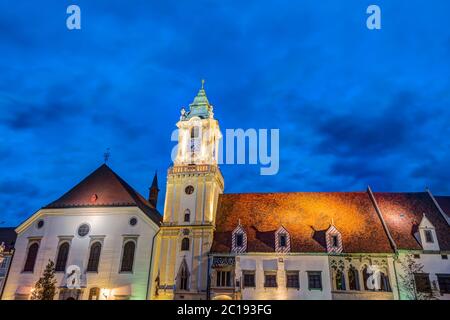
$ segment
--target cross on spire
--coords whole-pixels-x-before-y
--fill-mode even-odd
[[[203,78],[201,81],[201,89],[204,89],[204,85],[205,81]]]
[[[104,156],[104,162],[106,165],[109,159],[111,154],[110,153],[110,148],[107,148],[106,151],[103,156]]]

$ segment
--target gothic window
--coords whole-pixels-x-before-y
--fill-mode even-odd
[[[380,290],[383,291],[388,292],[392,291],[390,285],[389,279],[387,275],[385,273],[381,272],[380,273],[380,284],[381,286]]]
[[[219,287],[230,287],[231,285],[231,271],[222,271],[218,270],[217,272],[216,270],[216,286]]]
[[[98,272],[98,268],[100,259],[101,249],[101,244],[100,242],[96,242],[91,245],[90,249],[88,262],[87,269],[88,272]]]
[[[185,260],[183,260],[182,264],[179,271],[178,278],[178,286],[180,290],[189,290],[189,272],[188,267]]]
[[[366,265],[362,271],[363,279],[364,290],[369,290],[368,285],[367,283],[370,276],[370,274],[368,272],[368,268]]]
[[[255,273],[253,272],[245,271],[243,275],[244,279],[244,286],[245,288],[249,287],[254,288],[255,286]]]
[[[63,242],[59,247],[57,256],[56,261],[55,267],[55,271],[60,272],[64,272],[65,270],[68,257],[69,251],[70,246],[68,242]]]
[[[339,290],[346,290],[345,283],[345,278],[343,272],[341,270],[337,270],[336,273],[335,282],[336,280],[336,289]]]
[[[39,244],[35,242],[30,245],[28,249],[27,256],[23,271],[26,272],[33,272],[39,248]]]
[[[186,209],[184,213],[184,222],[190,222],[190,210],[188,209]]]
[[[189,251],[190,243],[189,238],[186,237],[182,239],[181,246],[181,251]]]
[[[123,248],[122,262],[121,265],[120,272],[132,272],[133,270],[134,257],[135,253],[136,243],[132,240],[128,240],[125,244]]]
[[[359,279],[359,275],[357,269],[352,266],[351,266],[348,271],[349,285],[349,290],[355,290],[359,291],[360,290]]]
[[[100,288],[96,287],[94,287],[90,289],[89,294],[89,298],[87,299],[92,300],[99,300],[100,292]]]
[[[286,287],[289,288],[294,288],[298,289],[300,288],[299,277],[299,272],[297,271],[287,271],[286,274]]]

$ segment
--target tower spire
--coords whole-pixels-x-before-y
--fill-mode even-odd
[[[155,171],[155,172],[151,186],[149,189],[149,196],[148,200],[156,209],[158,197],[159,191],[158,184],[157,171]]]

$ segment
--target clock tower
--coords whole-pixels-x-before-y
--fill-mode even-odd
[[[189,106],[189,110],[181,109],[181,117],[177,124],[178,130],[178,146],[174,164],[168,171],[163,222],[158,237],[153,271],[156,290],[152,294],[152,299],[206,299],[208,264],[208,256],[212,243],[215,224],[215,215],[219,194],[223,193],[224,187],[224,181],[217,162],[219,142],[222,137],[218,121],[214,119],[213,108],[207,98],[202,80],[202,86],[194,100]]]

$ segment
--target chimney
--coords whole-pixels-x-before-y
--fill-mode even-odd
[[[148,200],[156,209],[158,197],[159,192],[157,174],[156,171],[150,188],[149,189],[149,196]]]

